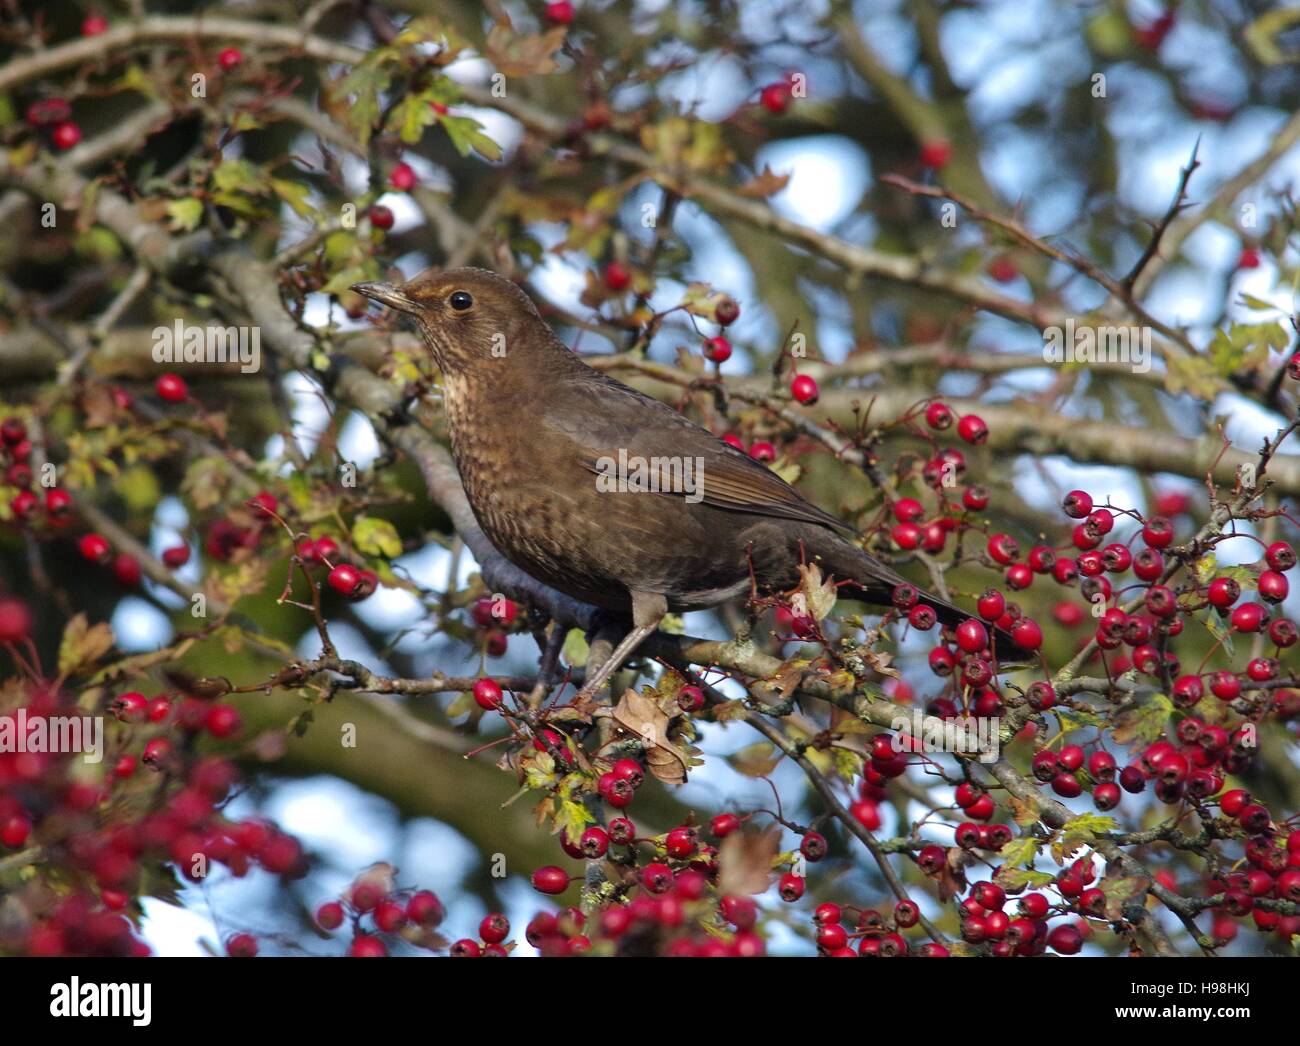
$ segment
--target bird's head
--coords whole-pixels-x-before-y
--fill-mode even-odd
[[[442,372],[461,372],[476,366],[487,366],[552,348],[557,343],[529,296],[514,283],[488,270],[467,267],[444,270],[431,268],[402,284],[362,283],[352,286],[355,292],[412,317]]]

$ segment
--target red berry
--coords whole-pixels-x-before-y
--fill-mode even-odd
[[[767,111],[777,115],[784,113],[788,107],[791,97],[791,90],[789,84],[782,82],[776,82],[763,87],[760,94],[760,102]]]
[[[688,826],[681,826],[670,831],[665,838],[665,849],[669,856],[682,861],[690,857],[696,852],[698,845],[696,834],[694,829]]]
[[[396,163],[390,173],[389,184],[395,191],[408,192],[417,184],[417,178],[414,169],[404,161]]]
[[[106,538],[99,534],[93,532],[82,536],[78,542],[78,550],[82,557],[91,562],[103,565],[107,563],[111,555],[111,547]]]
[[[990,557],[1000,564],[1007,565],[1017,561],[1020,556],[1020,548],[1015,539],[1004,533],[996,533],[988,540],[988,550]]]
[[[713,836],[720,839],[730,835],[740,827],[740,819],[737,815],[730,813],[725,813],[714,816],[710,823],[710,831]]]
[[[892,540],[902,549],[910,551],[918,548],[921,544],[923,533],[922,528],[910,522],[896,524],[890,531]]]
[[[236,933],[230,937],[226,943],[227,954],[232,957],[255,957],[258,952],[258,945],[256,939],[249,933]]]
[[[75,122],[67,121],[55,125],[52,134],[52,141],[56,148],[63,150],[71,149],[81,141],[82,135],[81,129]]]
[[[1174,539],[1174,530],[1172,522],[1164,517],[1157,516],[1149,519],[1144,526],[1142,533],[1143,539],[1148,546],[1159,549],[1166,548]]]
[[[969,443],[975,445],[983,444],[987,439],[989,432],[987,424],[978,415],[964,415],[958,422],[957,431],[960,438]]]
[[[206,727],[213,736],[219,738],[228,738],[237,734],[242,725],[241,717],[238,712],[233,706],[222,704],[216,704],[209,709],[206,719]]]
[[[616,292],[624,290],[631,284],[631,272],[625,264],[617,260],[613,260],[606,264],[603,271],[603,280],[608,289]]]
[[[15,416],[8,416],[0,424],[0,441],[9,447],[14,447],[27,438],[27,429],[25,423],[19,418]]]
[[[81,34],[86,37],[100,35],[108,30],[109,24],[105,15],[95,12],[86,15],[81,24]]]
[[[950,143],[942,139],[935,139],[922,144],[919,157],[922,165],[927,168],[934,170],[944,167],[951,160],[952,151]]]
[[[109,712],[116,718],[124,722],[137,722],[144,719],[148,702],[144,695],[135,691],[130,691],[117,696],[109,705]]]
[[[828,851],[828,845],[824,836],[815,831],[808,831],[803,835],[800,846],[800,851],[809,862],[816,862],[825,857]]]
[[[722,326],[729,326],[737,320],[740,314],[740,306],[734,299],[728,296],[724,296],[715,304],[714,314],[716,322]]]
[[[1250,804],[1251,798],[1249,793],[1241,789],[1236,789],[1225,793],[1220,799],[1220,810],[1226,816],[1236,818]]]
[[[1288,542],[1278,541],[1268,546],[1265,554],[1268,565],[1273,571],[1286,572],[1296,565],[1296,553],[1294,549]]]
[[[0,844],[11,849],[16,849],[24,845],[32,828],[31,822],[25,817],[21,815],[15,815],[0,823]]]
[[[1214,577],[1207,589],[1207,601],[1215,607],[1224,608],[1232,606],[1240,596],[1241,591],[1239,583],[1232,577]]]
[[[318,926],[327,931],[331,931],[341,926],[344,918],[344,912],[341,904],[337,902],[325,902],[318,907],[315,914],[315,920]]]
[[[1015,279],[1019,274],[1019,269],[1013,260],[1006,256],[1000,256],[992,261],[988,267],[988,273],[996,282],[1007,283]]]
[[[1275,604],[1285,600],[1289,592],[1289,582],[1284,574],[1273,570],[1261,572],[1258,581],[1258,590],[1261,597],[1267,602]]]
[[[901,498],[893,503],[892,510],[895,517],[899,522],[914,523],[921,519],[924,514],[924,509],[920,502],[912,498]]]
[[[995,589],[988,589],[982,594],[977,602],[977,611],[980,617],[987,621],[995,621],[1001,617],[1006,609],[1006,601],[1002,593]]]
[[[1036,650],[1041,646],[1043,638],[1041,628],[1032,619],[1022,618],[1010,628],[1010,633],[1014,642],[1019,646],[1028,650]]]
[[[1237,261],[1237,268],[1242,269],[1252,269],[1257,268],[1260,264],[1260,253],[1258,249],[1252,247],[1242,248]]]
[[[388,953],[386,946],[378,937],[369,934],[359,933],[353,939],[349,948],[349,956],[354,957],[362,957],[377,958],[386,957]],[[477,946],[473,941],[469,943],[477,950]]]
[[[730,358],[733,350],[730,342],[725,336],[717,335],[706,340],[704,344],[704,355],[713,362],[721,364]]]
[[[222,69],[228,71],[235,68],[241,64],[243,60],[243,55],[241,50],[235,47],[228,47],[221,50],[218,55],[218,63]]]
[[[156,381],[155,386],[156,393],[163,401],[171,403],[182,403],[189,397],[189,391],[186,382],[179,375],[172,373],[162,374]]]
[[[124,587],[131,588],[138,586],[142,579],[142,571],[138,560],[133,556],[127,553],[120,553],[113,560],[111,569],[118,583]]]
[[[700,687],[688,684],[679,690],[677,700],[678,706],[684,711],[689,713],[698,711],[703,708],[706,702],[705,695]]]
[[[786,872],[779,881],[778,892],[784,902],[791,903],[797,901],[803,896],[805,888],[805,878]]]
[[[985,648],[988,644],[988,631],[982,623],[972,618],[964,621],[957,627],[955,635],[959,647],[969,653],[977,653]]]
[[[926,409],[926,422],[932,429],[943,430],[951,426],[953,418],[950,408],[942,402],[933,402]]]
[[[406,912],[409,920],[418,925],[429,927],[438,925],[445,916],[445,910],[436,895],[430,891],[419,891],[412,895],[407,904]]]
[[[574,16],[574,8],[572,3],[567,0],[557,0],[545,4],[544,15],[547,21],[557,25],[568,25],[572,23]]]
[[[1083,940],[1082,933],[1073,925],[1065,924],[1057,926],[1050,931],[1047,937],[1047,945],[1059,953],[1065,955],[1077,954],[1082,948]]]
[[[1022,591],[1030,587],[1033,581],[1034,573],[1029,565],[1022,563],[1010,565],[1005,576],[1007,587],[1017,591]]]
[[[1264,607],[1256,603],[1247,603],[1239,606],[1232,612],[1231,619],[1233,628],[1240,632],[1250,633],[1258,631],[1267,619],[1268,615]]]
[[[816,381],[808,375],[797,375],[791,383],[791,394],[796,401],[804,405],[812,405],[819,399],[819,390]]]
[[[644,770],[641,764],[635,760],[628,758],[622,758],[615,762],[611,769],[612,774],[619,779],[628,781],[635,788],[639,788],[644,781]]]
[[[1082,519],[1088,516],[1092,512],[1093,501],[1090,495],[1080,490],[1075,490],[1068,493],[1063,500],[1063,508],[1067,515],[1075,519]]]
[[[602,828],[594,826],[585,830],[579,841],[579,848],[586,859],[598,859],[604,856],[608,849],[610,842],[609,834]]]
[[[767,463],[775,460],[776,456],[776,451],[774,446],[769,442],[763,441],[759,441],[752,444],[749,449],[749,455],[754,459],[763,463]]]
[[[556,866],[545,866],[534,871],[531,878],[532,886],[541,893],[555,895],[562,893],[569,887],[569,875],[565,870]]]
[[[10,501],[11,508],[16,518],[25,521],[34,518],[40,507],[40,501],[31,491],[22,490]]]
[[[60,526],[69,522],[72,517],[72,499],[67,492],[59,488],[52,488],[45,493],[45,510],[48,521],[53,525]]]
[[[394,224],[394,215],[391,209],[385,205],[375,204],[369,208],[369,217],[372,227],[385,231],[391,229]]]
[[[485,677],[476,681],[473,688],[474,701],[483,709],[489,711],[496,710],[501,706],[503,699],[503,691],[499,684],[490,677]]]
[[[821,924],[816,933],[817,946],[824,951],[831,952],[846,947],[848,940],[848,935],[843,926],[837,923]]]
[[[362,581],[360,571],[356,568],[349,564],[339,564],[330,571],[327,579],[330,586],[334,591],[346,598],[352,598],[358,590]]]
[[[190,559],[190,548],[186,543],[164,549],[161,555],[162,563],[173,570],[182,566]]]

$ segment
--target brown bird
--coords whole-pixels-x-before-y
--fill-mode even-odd
[[[894,589],[907,579],[836,533],[847,525],[807,501],[775,473],[667,406],[590,367],[556,338],[525,291],[497,274],[476,268],[425,271],[405,284],[361,283],[351,289],[414,319],[439,368],[453,454],[476,519],[497,550],[522,570],[562,592],[631,618],[633,626],[605,665],[584,685],[583,696],[594,695],[668,612],[711,608],[750,591],[752,580],[768,591],[788,590],[798,584],[800,562],[816,562],[835,579],[849,582],[839,590],[848,597],[889,607]],[[941,621],[954,624],[972,616],[932,594],[921,593]],[[999,631],[994,640],[1003,653],[1016,651],[1010,637]]]

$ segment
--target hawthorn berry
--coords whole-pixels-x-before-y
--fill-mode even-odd
[[[816,403],[819,397],[819,390],[816,381],[808,375],[798,375],[792,380],[790,388],[792,397],[802,405],[811,405]]]
[[[555,895],[562,893],[568,888],[570,879],[568,873],[563,869],[556,866],[545,866],[535,870],[532,874],[531,881],[534,888],[541,893]]]
[[[983,444],[987,439],[989,432],[988,426],[979,416],[971,414],[958,419],[957,432],[961,439],[973,445]]]
[[[155,390],[160,399],[169,403],[181,403],[186,401],[189,395],[188,386],[184,379],[174,373],[167,373],[158,377],[155,383]]]
[[[953,415],[950,408],[946,404],[936,401],[928,405],[925,416],[927,424],[935,430],[945,430],[953,424]]]
[[[622,262],[618,260],[612,260],[604,266],[602,277],[605,285],[610,291],[619,292],[624,290],[631,284],[632,276],[630,269]]]
[[[475,702],[484,710],[491,711],[498,709],[503,701],[503,691],[500,685],[493,679],[489,677],[483,677],[475,682],[472,691]]]
[[[408,192],[416,185],[418,180],[414,170],[407,162],[401,161],[394,165],[389,176],[389,184],[392,189],[401,192]]]
[[[935,139],[922,143],[919,156],[922,166],[932,170],[937,170],[943,168],[951,160],[952,150],[950,143],[943,139]]]

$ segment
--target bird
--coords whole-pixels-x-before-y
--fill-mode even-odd
[[[584,684],[579,698],[591,698],[668,614],[711,608],[756,590],[782,593],[799,585],[801,564],[814,563],[840,586],[839,595],[887,608],[908,579],[843,536],[853,528],[807,500],[775,472],[669,406],[590,366],[555,335],[527,293],[514,282],[486,269],[433,267],[400,284],[358,282],[351,290],[411,318],[438,369],[452,453],[474,516],[493,546],[515,566],[551,587],[632,622],[610,657]],[[940,621],[955,626],[973,616],[933,593],[916,590]],[[993,628],[994,650],[1023,656],[1005,630]]]

